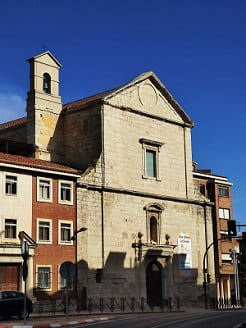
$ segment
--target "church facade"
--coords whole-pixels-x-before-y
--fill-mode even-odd
[[[213,241],[212,212],[213,203],[198,191],[194,183],[192,168],[192,154],[191,133],[194,123],[175,100],[163,84],[152,71],[142,74],[123,86],[100,94],[63,105],[59,93],[59,72],[61,65],[49,51],[30,59],[30,87],[27,100],[27,116],[8,128],[0,129],[0,137],[35,145],[33,157],[69,166],[82,172],[77,181],[77,228],[86,227],[87,230],[77,234],[77,299],[80,310],[86,308],[88,299],[111,298],[143,298],[150,306],[161,305],[163,299],[179,297],[183,302],[193,304],[202,300],[204,274],[203,269],[203,257],[206,247]],[[211,275],[214,283],[214,267],[213,254],[209,253],[206,262],[206,269]]]

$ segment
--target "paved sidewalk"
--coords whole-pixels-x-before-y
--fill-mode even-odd
[[[70,316],[68,317],[64,316],[42,317],[34,317],[30,316],[30,318],[26,321],[26,325],[24,325],[24,321],[22,320],[8,320],[10,321],[5,320],[2,323],[0,320],[0,328],[12,328],[16,327],[39,328],[44,328],[65,327],[69,327],[74,326],[80,324],[86,324],[95,322],[106,321],[112,320],[116,318],[115,316],[94,316],[77,315],[75,316]]]

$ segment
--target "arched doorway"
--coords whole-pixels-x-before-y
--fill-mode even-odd
[[[160,306],[162,302],[162,267],[160,263],[154,260],[149,263],[146,270],[146,279],[147,299],[147,303],[151,306]]]

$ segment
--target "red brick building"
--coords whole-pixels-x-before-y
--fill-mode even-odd
[[[213,247],[214,251],[215,271],[216,279],[216,289],[217,299],[221,302],[231,302],[232,297],[235,295],[234,278],[234,267],[231,256],[231,250],[235,248],[235,243],[232,239],[228,238],[228,232],[227,221],[233,219],[232,198],[232,183],[229,182],[227,177],[216,175],[211,173],[211,170],[207,169],[198,169],[195,162],[193,164],[193,173],[194,181],[201,194],[202,194],[212,202],[214,203],[212,214],[213,216],[213,225],[214,243]]]
[[[0,245],[2,251],[0,257],[0,277],[4,279],[2,289],[16,289],[23,290],[22,271],[21,242],[18,236],[20,231],[24,231],[24,238],[29,243],[30,255],[28,260],[29,270],[27,281],[27,290],[29,295],[41,299],[48,299],[51,295],[54,300],[63,298],[62,290],[66,287],[66,281],[59,273],[60,265],[68,260],[76,265],[76,241],[70,240],[77,228],[76,221],[76,180],[78,176],[78,171],[65,166],[33,158],[10,154],[0,153],[0,172],[6,185],[2,190],[7,190],[1,196],[2,200],[1,217],[3,232]],[[71,295],[75,297],[76,283],[75,279],[68,282]]]

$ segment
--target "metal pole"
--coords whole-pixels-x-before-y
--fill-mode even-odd
[[[66,314],[66,320],[68,320],[68,279],[66,279],[66,285],[65,296],[65,300]]]
[[[26,285],[26,280],[25,278],[24,285],[24,326],[26,325],[26,321],[27,307],[27,301],[26,294],[27,290]]]
[[[218,239],[217,239],[210,243],[206,249],[206,250],[203,257],[203,276],[204,282],[203,280],[204,296],[204,301],[205,309],[209,308],[208,307],[208,299],[207,286],[207,282],[206,277],[207,269],[205,267],[206,258],[208,251],[210,248],[212,246],[220,240],[222,239],[220,238]]]
[[[238,290],[237,283],[236,268],[236,254],[235,250],[232,250],[233,256],[234,273],[234,281],[235,291],[235,295],[236,307],[238,303]]]
[[[237,306],[240,306],[240,286],[239,281],[238,266],[238,257],[236,253],[236,250],[235,252],[235,267],[236,265],[235,271],[235,275],[237,283]]]

